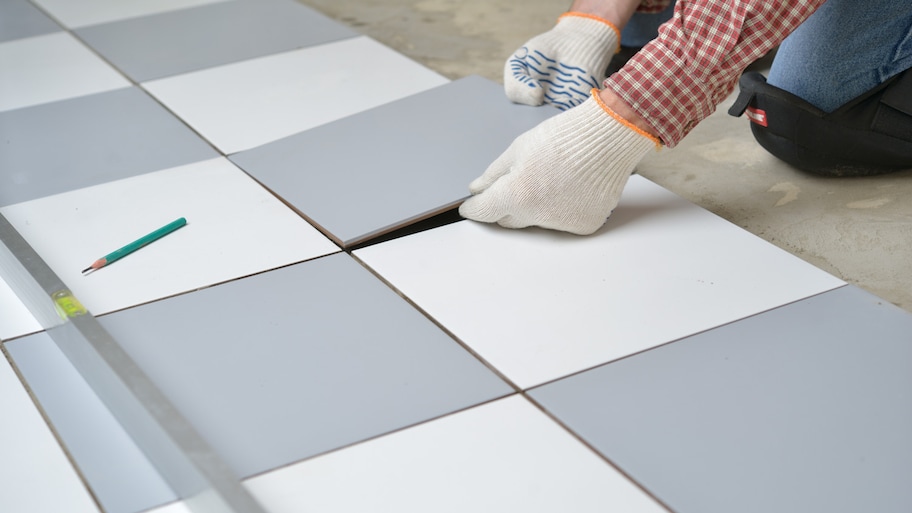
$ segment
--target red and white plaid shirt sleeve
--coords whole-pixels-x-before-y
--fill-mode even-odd
[[[604,85],[620,96],[654,128],[665,145],[672,148],[702,120],[711,114],[733,90],[741,74],[746,67],[776,46],[818,8],[826,0],[694,0],[678,0],[672,19],[660,28],[658,37],[639,52],[620,70],[605,80]]]

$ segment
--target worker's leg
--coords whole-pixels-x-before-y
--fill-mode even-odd
[[[621,31],[620,51],[611,59],[606,75],[610,75],[618,70],[645,45],[657,37],[658,33],[658,28],[672,17],[674,10],[675,2],[671,2],[667,8],[657,13],[635,12],[625,27]]]
[[[823,111],[831,112],[850,101],[912,66],[912,3],[907,0],[829,0],[781,44],[769,74],[768,83],[803,98]]]
[[[885,0],[858,2],[851,0],[829,0],[782,43],[777,54],[768,81],[756,73],[746,73],[740,81],[741,95],[730,112],[737,115],[746,110],[752,122],[752,132],[759,143],[774,155],[798,168],[830,176],[868,175],[912,168],[912,69],[912,10],[907,1]]]
[[[621,32],[621,45],[625,47],[640,48],[644,46],[657,37],[659,26],[670,19],[673,13],[675,2],[671,2],[667,8],[657,13],[635,12],[627,24]]]

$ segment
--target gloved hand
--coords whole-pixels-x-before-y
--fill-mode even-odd
[[[584,235],[593,233],[601,227],[617,204],[623,189],[638,162],[653,148],[659,148],[660,141],[626,121],[605,105],[594,88],[590,98],[577,107],[549,119],[518,137],[511,145],[483,174],[469,185],[472,196],[461,205],[459,212],[465,218],[483,222],[495,222],[507,228],[537,226]]]
[[[534,106],[549,103],[562,110],[575,106],[585,101],[591,88],[600,86],[612,57],[619,49],[620,34],[617,28],[606,20],[590,14],[572,12],[562,15],[554,28],[531,39],[506,61],[504,72],[505,92],[512,102]]]

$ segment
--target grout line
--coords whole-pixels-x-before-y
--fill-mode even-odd
[[[226,157],[230,163],[242,172],[255,183],[271,195],[289,209],[318,231],[335,245],[342,251],[350,252],[350,249],[345,247],[344,243],[332,233],[296,207],[283,197],[262,182],[228,157]]]
[[[62,31],[70,32],[70,30],[63,22],[53,15],[47,10],[42,6],[38,4],[33,0],[28,0],[29,4],[34,8],[43,14],[60,27]]]
[[[416,310],[470,354],[502,380],[516,392],[523,393],[523,389],[504,374],[489,362],[471,347],[463,341],[448,328],[444,326],[426,311],[366,263],[354,254],[349,254],[352,258]]]
[[[503,400],[520,394],[515,391],[476,403],[433,417],[410,424],[385,432],[381,433],[337,447],[332,448],[322,452],[266,470],[245,477],[241,480],[247,481],[273,473],[320,457],[339,452],[389,436],[400,433],[434,422]]]
[[[104,510],[100,501],[85,475],[65,443],[32,389],[14,361],[4,343],[0,343],[0,351],[6,359],[10,366],[22,385],[33,404],[58,445],[61,449],[67,460],[73,468],[79,480],[88,493],[98,510],[103,512]]]
[[[140,303],[134,304],[121,308],[98,314],[94,314],[96,318],[100,318],[120,312],[174,298],[183,296],[208,289],[224,285],[245,279],[268,273],[274,271],[339,254],[342,250],[288,263],[278,266],[235,277],[206,285],[189,290],[179,292]],[[27,335],[23,335],[15,338],[20,338]]]
[[[724,327],[742,322],[757,316],[783,308],[846,287],[849,284],[844,284],[837,287],[813,294],[809,296],[797,299],[736,319],[711,327],[650,347],[604,362],[593,365],[546,381],[532,386],[525,390],[527,392],[610,365],[645,353],[651,352],[672,344],[684,342],[692,338]]]
[[[612,461],[607,455],[604,455],[580,435],[527,394],[524,391],[521,395],[529,401],[544,414],[560,426],[597,456],[605,462],[660,505],[671,513],[675,512],[672,508],[653,493],[637,480]]]

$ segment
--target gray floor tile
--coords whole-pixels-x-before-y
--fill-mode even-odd
[[[337,254],[101,317],[100,321],[239,476],[248,476],[511,393],[511,388],[410,305],[346,254]]]
[[[236,0],[87,27],[75,31],[81,38],[134,80],[142,82],[276,53],[353,37],[357,34],[346,27],[305,6],[290,0]]]
[[[678,513],[749,512],[906,512],[912,510],[912,321],[911,315],[857,288],[847,286],[532,390],[532,397]]]
[[[62,30],[61,27],[26,0],[5,0],[0,3],[0,43],[6,41],[45,34]]]
[[[296,208],[341,245],[350,246],[458,205],[468,194],[468,183],[481,174],[494,159],[502,153],[517,136],[558,112],[550,107],[535,108],[513,104],[506,99],[500,85],[478,77],[469,77],[230,157],[241,167]]]
[[[0,207],[71,190],[215,157],[219,154],[183,124],[138,88],[125,88],[114,91],[0,113],[0,139],[4,144],[0,157]]]
[[[98,500],[108,513],[131,513],[148,509],[178,499],[107,409],[92,392],[89,386],[45,332],[9,342],[5,344],[17,366]]]

